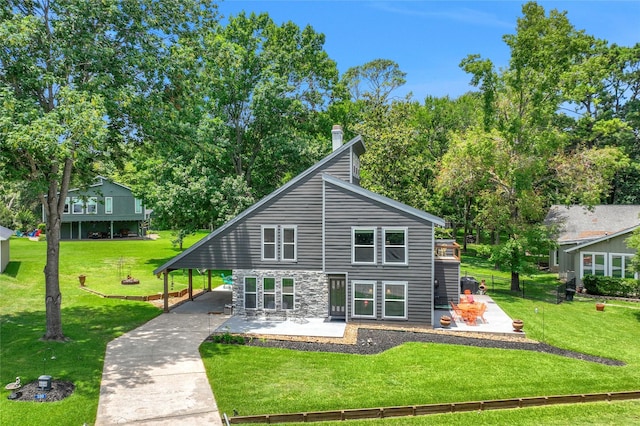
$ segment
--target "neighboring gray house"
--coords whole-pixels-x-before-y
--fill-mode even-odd
[[[601,205],[590,208],[582,206],[560,206],[556,205],[551,207],[544,222],[549,226],[553,226],[556,237],[557,248],[550,256],[550,266],[553,270],[558,272],[561,279],[570,280],[575,277],[578,285],[582,285],[582,277],[589,274],[607,276],[632,278],[637,276],[631,266],[631,259],[637,251],[628,247],[625,242],[632,232],[640,226],[640,205]]]
[[[0,273],[3,273],[7,266],[10,260],[10,238],[15,232],[11,230],[0,225]]]
[[[169,271],[179,269],[196,269],[227,269],[233,271],[233,300],[236,314],[282,317],[293,316],[365,321],[400,321],[432,325],[435,298],[441,305],[459,298],[459,254],[450,243],[437,248],[434,238],[434,227],[445,225],[442,219],[359,187],[360,158],[365,148],[360,136],[343,145],[341,129],[337,126],[332,130],[334,152],[237,216],[181,254],[156,269],[154,274],[163,274],[166,293]],[[437,276],[438,282],[437,292],[433,286]]]
[[[113,182],[99,175],[96,183],[92,185],[84,192],[74,188],[68,191],[61,223],[61,238],[66,240],[75,239],[125,238],[142,236],[145,232],[145,221],[147,217],[142,200],[134,197],[130,188],[118,183]],[[46,223],[46,217],[43,206],[42,220]]]

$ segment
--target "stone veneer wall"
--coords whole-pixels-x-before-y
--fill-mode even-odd
[[[328,277],[320,271],[276,270],[250,269],[252,270],[233,270],[233,293],[234,315],[257,316],[270,318],[297,317],[322,318],[329,317],[329,298]],[[257,309],[244,309],[244,281],[245,277],[257,277]],[[276,310],[270,310],[263,309],[263,288],[262,281],[263,277],[275,278],[275,288]],[[294,278],[294,310],[282,310],[282,278]]]

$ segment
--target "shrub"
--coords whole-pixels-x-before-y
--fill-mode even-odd
[[[224,332],[224,333],[211,336],[211,341],[215,343],[232,344],[245,345],[245,337],[237,335],[233,335],[228,332]]]
[[[584,286],[590,294],[606,296],[615,296],[622,297],[637,296],[640,292],[640,283],[638,280],[626,278],[618,278],[603,276],[586,275],[583,279]]]
[[[41,231],[41,234],[45,234],[46,232],[46,224],[44,223],[40,223],[37,225],[37,229]]]

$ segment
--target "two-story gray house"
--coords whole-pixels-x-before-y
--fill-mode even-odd
[[[68,191],[61,223],[61,238],[66,240],[75,239],[124,238],[142,236],[145,231],[144,224],[147,213],[141,199],[134,197],[130,188],[124,185],[111,181],[99,175],[96,182],[84,191],[77,189],[72,189]],[[43,222],[47,222],[43,206],[42,212]]]
[[[444,220],[360,187],[360,157],[365,149],[362,139],[357,137],[343,145],[341,128],[333,126],[333,152],[322,160],[243,212],[179,255],[156,269],[154,274],[164,274],[166,290],[168,272],[177,269],[228,269],[233,271],[233,299],[235,314],[284,317],[294,316],[366,321],[399,321],[432,324],[435,296],[443,305],[459,296],[459,255],[443,246],[436,251],[433,227],[444,225]]]

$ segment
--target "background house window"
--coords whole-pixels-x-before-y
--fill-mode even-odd
[[[383,296],[384,300],[383,307],[383,317],[388,318],[407,318],[407,305],[406,301],[407,297],[407,282],[387,282],[383,284]]]
[[[282,309],[289,310],[294,309],[294,292],[295,288],[294,283],[294,278],[282,278]]]
[[[362,317],[368,317],[375,318],[375,289],[376,285],[375,282],[363,281],[357,281],[353,283],[353,316]]]
[[[587,275],[591,275],[602,276],[606,275],[605,253],[582,253],[582,276]]]
[[[375,232],[375,228],[352,228],[352,263],[359,263],[376,264],[376,258],[375,254],[376,248],[375,243],[376,239]]]
[[[262,252],[261,254],[262,260],[276,260],[277,253],[276,252],[276,235],[277,235],[275,226],[262,226]]]
[[[96,197],[91,197],[87,200],[86,209],[86,213],[89,214],[97,214],[97,205],[98,205]]]
[[[275,278],[265,277],[263,280],[263,309],[275,309]]]
[[[105,214],[112,214],[113,212],[113,201],[112,197],[106,197],[105,200]]]
[[[383,229],[383,239],[384,243],[383,258],[383,263],[400,264],[407,265],[407,228],[401,228],[399,229]]]
[[[244,297],[245,309],[256,309],[257,305],[257,279],[254,277],[245,277],[244,282]]]
[[[610,276],[617,278],[635,278],[635,273],[631,263],[632,255],[619,254],[615,254],[611,253],[610,256]]]
[[[84,212],[84,204],[82,200],[78,198],[73,198],[72,201],[72,213],[75,214],[83,214]]]
[[[65,202],[63,213],[66,214],[68,214],[70,211],[70,198],[68,197],[66,197]]]
[[[135,213],[138,214],[142,213],[142,200],[137,198],[135,198]]]
[[[282,260],[291,261],[295,261],[297,258],[297,230],[295,226],[282,226],[282,245],[281,252]]]

